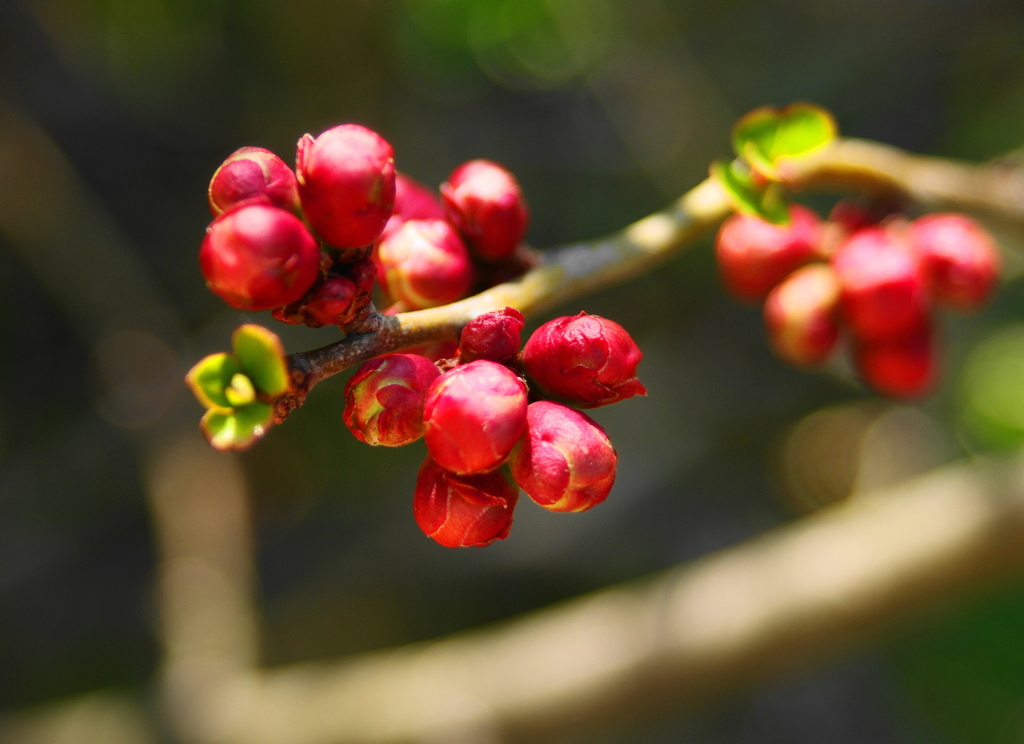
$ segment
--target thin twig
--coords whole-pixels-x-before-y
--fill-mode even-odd
[[[313,386],[324,379],[381,354],[427,342],[453,339],[468,321],[481,314],[511,306],[526,314],[541,312],[603,288],[629,280],[674,257],[716,227],[732,210],[725,192],[709,178],[692,189],[665,210],[649,216],[609,236],[545,251],[543,263],[514,281],[502,284],[469,298],[437,308],[378,317],[375,331],[353,335],[328,346],[289,356],[296,392],[278,410],[279,421],[300,404]],[[977,212],[1024,226],[1024,171],[1020,167],[996,164],[979,165],[911,154],[893,147],[864,140],[842,139],[812,156],[791,162],[785,171],[790,189],[834,190],[901,195],[928,208],[958,208]]]

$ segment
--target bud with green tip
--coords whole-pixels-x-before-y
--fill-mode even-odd
[[[406,445],[422,437],[424,432],[424,401],[428,387],[441,373],[433,362],[420,355],[396,353],[382,356],[364,363],[348,381],[345,392],[346,402],[343,418],[346,425],[356,438],[368,444],[394,447]]]

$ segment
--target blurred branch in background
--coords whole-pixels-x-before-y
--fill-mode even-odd
[[[314,663],[221,676],[208,663],[192,667],[178,682],[191,681],[193,694],[170,698],[167,713],[184,741],[291,744],[560,741],[628,724],[649,715],[695,705],[747,685],[848,651],[933,608],[976,596],[1024,568],[1024,454],[956,464],[889,488],[868,492],[743,544],[647,579],[600,591],[495,627],[335,663]],[[44,739],[50,744],[108,741],[95,735],[106,728],[120,732],[120,744],[146,742],[150,728],[139,723],[140,710],[119,698],[103,704],[86,697],[46,714],[11,723],[0,740],[7,744],[36,744],[76,714],[79,724],[64,737]],[[192,652],[192,662],[217,657],[220,622],[197,605],[189,622],[198,635],[183,631],[169,653]],[[187,540],[199,553],[226,555],[217,528],[200,530]],[[204,594],[212,583],[200,580],[186,592]],[[168,660],[172,668],[186,662],[185,655]],[[196,563],[192,571],[212,572]],[[177,474],[169,481],[187,483]]]

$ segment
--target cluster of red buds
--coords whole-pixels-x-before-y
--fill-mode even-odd
[[[808,367],[822,364],[845,342],[853,368],[870,388],[884,395],[910,399],[928,393],[937,378],[935,310],[941,307],[967,313],[986,304],[998,280],[1001,261],[993,238],[975,221],[959,213],[934,213],[910,220],[898,214],[882,213],[851,203],[839,202],[826,222],[804,206],[791,205],[788,224],[776,225],[750,215],[736,214],[725,220],[716,237],[715,252],[724,285],[733,296],[745,302],[762,302],[767,336],[776,355],[795,366]]]
[[[528,226],[528,211],[517,181],[504,167],[486,160],[474,160],[457,167],[437,194],[395,169],[392,146],[378,134],[357,124],[343,124],[299,140],[294,171],[275,153],[259,147],[243,147],[231,155],[214,174],[209,189],[209,204],[214,217],[200,250],[200,265],[209,288],[232,307],[244,310],[272,310],[276,320],[292,324],[353,326],[370,310],[376,278],[381,300],[396,312],[446,304],[468,295],[474,286],[509,274],[509,266],[526,267],[513,258]]]
[[[578,408],[595,408],[647,392],[635,376],[642,354],[627,332],[616,322],[588,314],[557,318],[539,327],[519,350],[524,317],[513,307],[479,316],[464,326],[455,357],[436,363],[419,354],[393,353],[365,362],[347,382],[344,422],[358,439],[373,445],[402,446],[424,437],[428,455],[417,476],[413,505],[414,519],[426,535],[447,547],[482,546],[508,536],[520,488],[534,501],[553,512],[585,511],[606,499],[615,478],[617,454],[603,428]]]

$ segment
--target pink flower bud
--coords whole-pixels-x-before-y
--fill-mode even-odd
[[[518,489],[505,468],[482,474],[460,476],[445,470],[428,457],[418,473],[413,502],[413,514],[418,525],[427,536],[446,547],[481,547],[508,536],[512,523],[513,511],[518,499]]]
[[[273,206],[247,202],[225,213],[212,223],[202,244],[199,256],[201,269],[209,288],[233,307],[245,310],[265,310],[288,304],[302,297],[314,282],[319,272],[320,250],[317,242],[304,225],[294,214]]]
[[[508,368],[487,360],[478,360],[451,369],[433,382],[428,391],[424,407],[425,439],[428,451],[433,459],[446,470],[461,474],[479,473],[493,469],[504,461],[526,426],[527,390],[522,380]]]
[[[519,185],[511,173],[499,164],[485,160],[472,160],[454,170],[440,190],[448,216],[465,238],[474,252],[485,260],[494,260],[513,253],[524,237],[529,219],[529,213]]]
[[[323,240],[334,247],[343,249],[367,246],[379,236],[392,212],[395,196],[395,172],[392,147],[375,132],[357,124],[343,124],[328,130],[315,139],[307,134],[299,141],[297,153],[297,177],[303,212],[310,224]]]
[[[603,428],[582,412],[551,401],[536,401],[529,405],[527,415],[527,430],[510,455],[508,462],[513,476],[521,488],[536,502],[549,510],[559,512],[576,512],[586,510],[605,500],[614,482],[618,455]]]
[[[921,256],[930,291],[937,301],[963,311],[975,310],[983,306],[990,296],[1000,274],[1000,257],[994,241],[987,231],[976,222],[965,215],[954,213],[938,213],[915,219],[908,229],[907,238]]]
[[[929,314],[925,281],[918,257],[894,231],[877,228],[865,228],[855,233],[838,248],[831,262],[841,286],[840,306],[842,319],[860,340],[867,341],[901,337],[925,323]]]
[[[460,338],[460,361],[464,363],[479,359],[486,359],[502,364],[508,364],[513,361],[519,350],[521,342],[521,332],[525,324],[525,319],[521,312],[510,307],[501,310],[484,314],[472,320],[463,328]]]
[[[433,381],[440,376],[440,371],[431,361],[421,356],[410,354],[387,354],[364,363],[349,380],[345,390],[346,404],[343,415],[344,422],[356,438],[368,444],[396,447],[408,444],[424,435],[423,411],[426,392]]]
[[[527,376],[544,395],[581,408],[592,408],[609,404],[637,395],[646,395],[646,390],[636,377],[636,368],[642,357],[640,350],[623,327],[611,320],[581,312],[578,316],[557,318],[542,325],[531,335],[522,352],[522,362]]]
[[[371,259],[365,258],[345,264],[334,266],[323,280],[315,284],[305,296],[285,307],[275,309],[271,315],[279,321],[292,324],[303,324],[315,328],[330,325],[345,326],[350,324],[366,311],[371,301],[375,280],[375,267]]]
[[[917,398],[929,392],[936,379],[937,357],[932,329],[927,322],[898,336],[866,341],[854,341],[854,364],[866,384],[877,392],[888,396],[900,398]]]
[[[396,193],[393,213],[389,219],[382,234],[383,237],[394,231],[404,222],[412,219],[435,220],[447,220],[446,213],[436,192],[401,172],[396,172]]]
[[[774,352],[783,360],[798,366],[814,366],[825,361],[838,344],[839,328],[837,313],[840,291],[838,280],[830,266],[818,263],[805,266],[796,270],[773,289],[766,298],[763,311],[768,338]]]
[[[423,309],[453,302],[467,295],[474,279],[474,269],[465,245],[448,222],[437,220],[409,220],[379,242],[374,252],[378,275],[384,290],[393,301],[401,302],[409,309]]]
[[[735,214],[726,219],[718,231],[715,242],[715,252],[720,274],[727,291],[738,299],[748,302],[761,301],[773,287],[792,271],[817,257],[822,246],[823,232],[821,221],[813,211],[795,204],[790,207],[790,224],[776,225],[751,215]]]
[[[294,212],[298,212],[299,204],[296,177],[290,167],[274,153],[266,149],[257,147],[242,147],[226,159],[213,175],[208,191],[208,200],[211,211],[216,217],[238,203],[250,200],[259,201]]]

